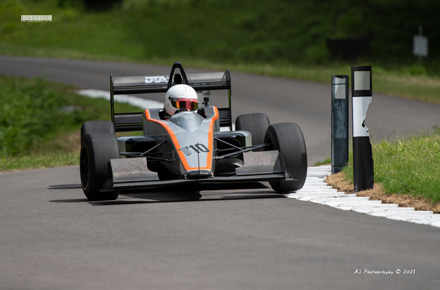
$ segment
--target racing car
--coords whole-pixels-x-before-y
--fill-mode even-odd
[[[273,190],[280,193],[292,192],[301,189],[304,185],[307,173],[307,151],[302,131],[296,123],[286,123],[270,124],[269,119],[264,113],[243,114],[237,117],[233,127],[231,108],[231,71],[208,73],[186,74],[181,62],[174,62],[169,75],[161,76],[110,77],[110,103],[111,121],[89,121],[82,124],[81,131],[80,174],[82,188],[88,200],[115,200],[122,190],[141,189],[147,192],[153,188],[186,185],[196,186],[214,183],[229,183],[268,182]],[[115,113],[114,96],[118,94],[137,94],[140,93],[165,93],[164,108],[154,108],[132,113]],[[214,90],[227,90],[228,105],[222,109],[212,105],[209,95],[205,95],[200,105],[193,93]],[[132,132],[141,131],[142,135],[116,137],[116,132]]]

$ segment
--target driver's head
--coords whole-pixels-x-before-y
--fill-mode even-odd
[[[198,106],[198,99],[196,91],[190,86],[183,84],[179,84],[171,87],[167,92],[165,96],[165,100],[164,105],[165,110],[171,117],[178,111],[193,111],[197,110]]]

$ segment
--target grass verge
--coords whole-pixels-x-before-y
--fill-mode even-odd
[[[328,158],[322,161],[317,162],[313,165],[315,166],[326,165],[331,164],[331,158]]]
[[[356,193],[356,196],[365,197],[369,197],[370,200],[379,200],[386,204],[397,204],[401,207],[412,207],[416,210],[431,211],[434,213],[440,213],[440,203],[434,203],[422,197],[416,197],[412,195],[391,193],[392,194],[386,194],[382,185],[378,183],[375,183],[374,188],[369,190],[361,191]],[[346,177],[343,172],[339,172],[339,173],[328,176],[325,181],[331,186],[341,192],[345,192],[347,194],[354,193],[354,187],[352,182],[346,179]]]
[[[83,122],[91,120],[110,120],[109,107],[109,101],[101,99],[93,99],[76,95],[72,87],[49,82],[42,79],[30,79],[4,76],[0,76],[0,101],[2,105],[0,109],[0,171],[49,167],[78,164],[79,160],[80,138],[80,127]],[[139,111],[139,108],[124,104],[117,104],[115,109],[119,112]]]
[[[373,190],[360,192],[356,194],[363,196],[369,196],[374,199],[379,199],[388,203],[396,203],[407,206],[414,206],[416,209],[431,210],[440,214],[440,180],[437,175],[440,170],[440,128],[434,127],[432,131],[423,135],[413,136],[407,139],[394,142],[383,141],[372,145],[374,162],[375,182],[375,187]],[[352,154],[350,154],[349,164],[344,168],[342,172],[328,179],[327,182],[334,187],[346,192],[353,192],[353,171]]]

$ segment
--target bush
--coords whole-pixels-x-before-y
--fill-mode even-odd
[[[40,79],[28,80],[13,78],[0,78],[0,86],[3,88],[0,91],[0,101],[2,105],[0,107],[0,155],[15,155],[21,152],[29,150],[33,146],[44,140],[47,135],[56,130],[63,123],[59,121],[64,118],[59,118],[61,113],[59,109],[63,106],[62,100],[57,94],[55,90],[50,88],[46,82]]]

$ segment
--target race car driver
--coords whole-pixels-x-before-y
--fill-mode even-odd
[[[169,116],[172,116],[178,112],[187,111],[191,111],[196,112],[198,108],[198,97],[196,92],[191,86],[183,84],[178,84],[171,87],[166,93],[165,97],[164,108],[166,112]]]

